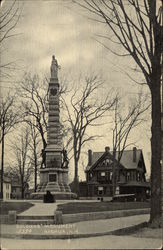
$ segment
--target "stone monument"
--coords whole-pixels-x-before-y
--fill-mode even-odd
[[[43,151],[44,158],[43,163],[40,169],[40,183],[37,189],[37,192],[32,195],[35,197],[42,197],[48,190],[54,195],[56,199],[71,198],[75,198],[75,194],[71,192],[68,182],[68,164],[67,151],[63,147],[62,138],[60,128],[61,128],[60,124],[59,95],[59,90],[58,71],[59,67],[57,61],[53,55],[51,66],[51,75],[49,85],[49,104],[48,121],[47,142],[47,146],[44,153]]]

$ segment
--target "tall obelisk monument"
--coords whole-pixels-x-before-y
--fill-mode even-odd
[[[48,190],[53,194],[62,198],[70,198],[67,196],[72,196],[70,188],[68,184],[68,163],[67,154],[63,147],[60,128],[59,94],[58,67],[59,69],[58,62],[53,55],[51,66],[51,75],[49,85],[49,104],[48,121],[47,142],[47,146],[45,152],[46,158],[44,166],[45,167],[40,169],[40,184],[38,188],[37,193],[43,193]]]

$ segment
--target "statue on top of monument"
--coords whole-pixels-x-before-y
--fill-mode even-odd
[[[51,78],[54,78],[58,77],[58,69],[60,69],[60,66],[58,64],[57,60],[56,60],[54,55],[52,56],[51,71]]]

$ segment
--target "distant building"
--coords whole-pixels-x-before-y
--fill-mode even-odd
[[[147,192],[149,192],[149,183],[146,182],[146,176],[145,178],[146,168],[142,150],[135,147],[131,150],[124,150],[123,154],[119,164],[117,160],[113,158],[112,152],[110,152],[109,147],[105,147],[105,152],[92,152],[90,149],[88,152],[88,164],[85,171],[86,175],[86,182],[80,183],[80,190],[81,196],[95,197],[102,196],[112,196],[113,192],[113,178],[112,180],[113,172],[113,163],[114,161],[115,170],[117,174],[116,187],[116,194],[135,194],[138,200],[145,198]]]
[[[11,181],[11,198],[14,199],[21,199],[22,197],[22,189],[21,180],[20,182],[19,178],[12,178]],[[24,198],[29,198],[30,194],[29,193],[29,185],[30,184],[26,183],[24,193]]]
[[[4,175],[3,180],[3,199],[4,201],[9,200],[10,200],[11,196],[11,182],[9,178]],[[0,194],[1,192],[1,177],[0,179]],[[1,176],[1,172],[0,174]]]
[[[19,180],[15,178],[11,180],[11,195],[12,199],[21,199],[21,184]]]
[[[22,187],[20,179],[18,176],[13,176],[6,172],[5,174],[4,172],[3,183],[3,200],[16,199],[21,199],[22,197]],[[24,198],[28,198],[30,197],[29,184],[27,183],[23,185],[25,185],[24,196]],[[1,194],[1,169],[0,171],[0,196]]]

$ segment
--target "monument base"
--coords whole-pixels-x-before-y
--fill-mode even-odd
[[[51,193],[57,201],[58,200],[66,200],[77,199],[77,195],[75,193],[69,192],[57,192],[51,191]],[[31,195],[31,199],[42,200],[43,200],[43,198],[46,193],[47,192],[35,192],[37,193],[32,193]]]

